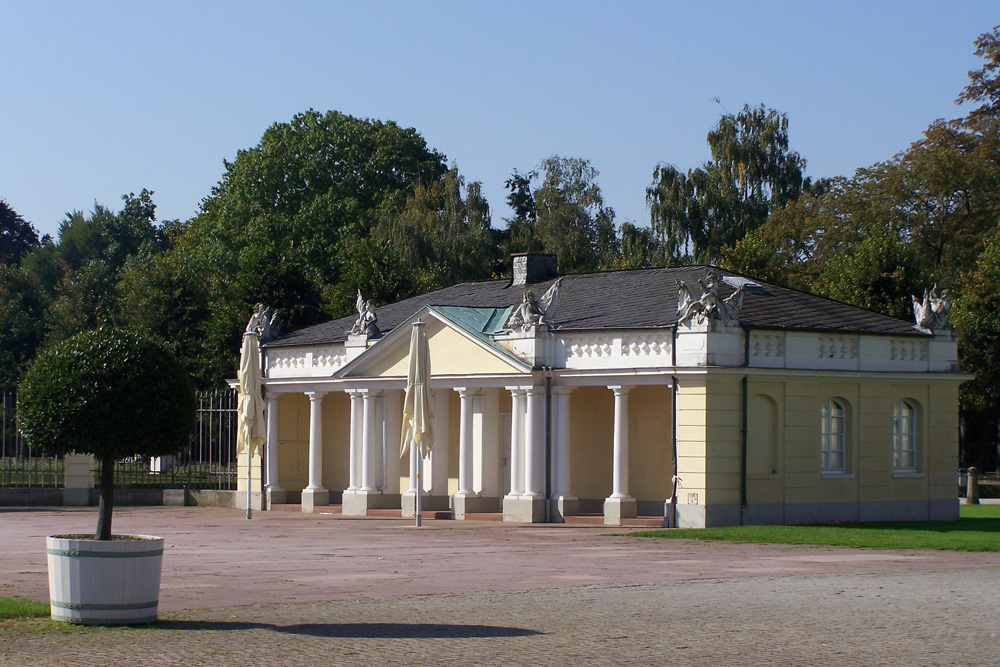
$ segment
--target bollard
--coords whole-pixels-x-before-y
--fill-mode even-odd
[[[966,496],[964,500],[964,504],[979,504],[978,487],[978,469],[974,467],[970,467],[968,470],[968,479]]]

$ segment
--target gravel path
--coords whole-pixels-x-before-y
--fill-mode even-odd
[[[174,546],[165,561],[160,624],[134,628],[82,628],[30,622],[0,626],[0,665],[374,665],[563,665],[573,663],[608,665],[722,664],[853,665],[1000,665],[1000,630],[995,599],[1000,586],[999,555],[877,551],[643,540],[605,535],[608,529],[511,526],[437,521],[419,532],[396,520],[364,520],[268,513],[248,522],[231,509],[129,508],[116,515],[116,528],[124,532],[140,525],[167,537]],[[44,558],[31,555],[41,536],[92,521],[93,511],[0,512],[0,594],[21,593],[44,600]]]

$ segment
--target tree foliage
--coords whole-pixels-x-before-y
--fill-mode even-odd
[[[509,193],[507,200],[514,212],[501,245],[505,255],[518,252],[543,252],[557,255],[561,272],[580,272],[607,268],[615,261],[619,244],[615,228],[615,211],[605,204],[597,179],[599,172],[585,159],[554,156],[542,161],[538,171],[529,171],[525,175],[515,170],[506,184]],[[531,183],[540,177],[542,182],[532,190]]]
[[[3,200],[0,200],[0,265],[18,265],[23,257],[39,244],[39,237],[33,226],[29,223]]]
[[[104,328],[79,334],[41,353],[24,376],[18,396],[18,416],[20,428],[31,445],[41,447],[52,454],[89,453],[102,462],[101,507],[99,513],[97,539],[110,539],[113,502],[113,469],[116,461],[131,456],[159,456],[173,454],[187,444],[194,425],[195,397],[191,383],[176,358],[151,338],[124,330]]]
[[[45,303],[41,289],[34,278],[22,267],[0,265],[0,389],[15,386],[22,372],[34,357],[44,338],[44,307]]]
[[[755,107],[746,105],[737,115],[725,114],[707,136],[712,158],[708,163],[684,173],[668,163],[654,167],[652,184],[646,190],[647,203],[650,207],[651,227],[665,245],[672,260],[676,262],[688,257],[701,261],[716,262],[725,247],[732,246],[763,224],[773,210],[781,208],[798,198],[802,191],[811,185],[803,176],[806,161],[789,148],[787,116],[762,105]]]
[[[345,275],[357,275],[352,264],[359,248],[379,246],[380,240],[371,238],[381,218],[400,214],[417,185],[428,187],[442,179],[447,171],[442,155],[428,148],[423,138],[413,129],[404,129],[394,123],[356,118],[333,111],[323,114],[310,110],[266,129],[258,146],[238,152],[234,161],[225,163],[225,174],[202,204],[200,213],[178,232],[177,243],[185,244],[192,261],[204,267],[212,312],[206,332],[215,351],[234,360],[241,331],[255,303],[265,303],[281,312],[285,327],[298,328],[349,312],[341,284]]]

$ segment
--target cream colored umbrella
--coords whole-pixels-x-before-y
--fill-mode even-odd
[[[421,459],[429,456],[433,446],[432,417],[428,384],[430,377],[430,358],[424,322],[418,321],[412,324],[407,382],[403,408],[403,427],[401,441],[401,459],[409,452],[412,484],[415,491],[415,503],[416,525],[421,526],[421,496],[422,492],[421,471]]]
[[[238,431],[237,444],[239,453],[246,452],[247,460],[247,518],[251,519],[251,465],[253,456],[266,440],[266,424],[264,418],[264,402],[261,395],[261,376],[259,356],[258,334],[254,331],[247,331],[243,337],[238,378],[239,382],[238,407]]]

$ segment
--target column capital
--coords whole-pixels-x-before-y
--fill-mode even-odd
[[[621,395],[625,395],[634,387],[631,385],[608,385],[607,389],[609,389],[617,396]]]
[[[551,389],[552,394],[556,396],[567,396],[577,387],[562,385],[552,386]]]
[[[464,386],[460,387],[454,387],[453,390],[458,393],[461,398],[465,398],[469,397],[478,396],[482,394],[481,388],[477,387],[471,387]]]
[[[371,398],[375,398],[380,397],[383,393],[381,389],[371,389],[368,388],[364,389],[360,389],[355,392],[359,394],[366,399]]]
[[[513,395],[523,395],[527,393],[529,387],[523,386],[513,385],[515,386],[507,386],[504,388]]]
[[[525,388],[525,393],[529,396],[535,396],[545,393],[545,385],[533,385]]]
[[[308,391],[303,393],[308,397],[309,397],[310,401],[318,401],[322,399],[326,395],[327,391]]]

